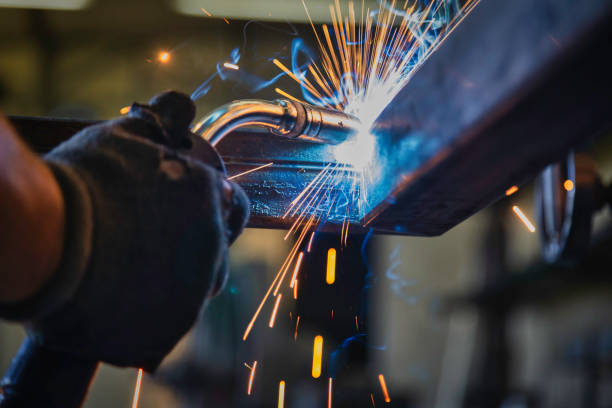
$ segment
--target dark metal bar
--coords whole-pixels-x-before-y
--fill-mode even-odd
[[[384,163],[380,176],[373,180],[371,210],[364,221],[380,230],[412,235],[434,235],[443,233],[476,212],[502,197],[506,188],[527,182],[546,165],[564,158],[570,148],[584,143],[591,137],[609,128],[612,123],[610,108],[612,104],[612,58],[609,39],[612,33],[612,3],[606,0],[587,0],[579,2],[552,0],[483,0],[420,69],[378,119],[378,136],[382,142]]]

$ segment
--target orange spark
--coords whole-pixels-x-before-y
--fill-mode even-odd
[[[229,69],[235,70],[239,70],[239,66],[235,64],[227,62],[226,62],[222,65],[225,67]]]
[[[356,315],[355,317],[355,323],[357,331],[359,331],[358,317]]]
[[[210,17],[212,17],[212,14],[205,9],[203,8],[201,8],[202,11]]]
[[[170,58],[170,53],[166,51],[162,51],[158,53],[158,61],[165,64],[165,63],[169,62]]]
[[[297,339],[298,329],[300,318],[300,316],[297,316],[296,325],[294,335],[294,341],[298,340]]]
[[[125,106],[120,109],[120,113],[121,115],[125,115],[129,113],[131,108],[131,106]]]
[[[296,301],[298,296],[298,294],[297,296],[298,280],[296,280],[294,284],[293,291],[293,296]]]
[[[254,361],[252,366],[249,378],[247,391],[247,395],[251,395],[253,382],[255,374],[256,367],[257,365],[257,361]]]
[[[386,403],[390,403],[391,401],[390,397],[389,396],[385,380],[383,374],[379,374],[379,376],[378,376],[381,387],[385,400]]]
[[[510,196],[517,192],[519,190],[518,186],[514,185],[512,186],[506,190],[505,194],[506,196]]]
[[[518,206],[514,205],[516,206],[511,207],[514,212],[519,218],[528,230],[533,233],[536,229],[535,227],[527,217],[521,210]]]
[[[328,387],[328,403],[327,407],[330,408],[332,407],[332,377],[329,378]]]
[[[564,189],[569,192],[570,190],[571,192],[574,188],[574,182],[571,180],[567,179],[563,184]]]
[[[376,407],[373,395],[373,393],[370,394],[371,400],[373,407],[374,408]]]
[[[133,399],[132,404],[132,408],[137,408],[138,406],[140,394],[143,371],[141,367],[138,371],[136,383],[134,391]]]
[[[292,278],[290,282],[290,288],[294,288],[296,281],[297,275],[299,271],[302,261],[304,254],[303,252],[300,252],[298,256],[298,259],[295,266],[294,271]]]
[[[283,96],[296,102],[303,103],[305,103],[304,102],[297,98],[282,90],[283,89],[275,88],[275,92]]]
[[[321,374],[321,366],[323,347],[323,336],[317,335],[314,340],[313,351],[312,374],[312,378],[319,378]]]
[[[278,309],[282,296],[282,294],[278,294],[277,297],[271,317],[269,323],[269,327],[272,328],[273,328]]]
[[[336,251],[333,247],[328,250],[327,262],[326,275],[326,280],[327,284],[332,285],[335,281],[336,258]]]
[[[280,381],[279,385],[278,402],[278,408],[284,408],[285,387],[285,381]]]
[[[225,22],[225,23],[229,25],[230,23],[228,19],[224,17],[223,19]]]
[[[257,171],[270,166],[274,164],[275,163],[271,162],[264,165],[260,166],[257,167],[241,173],[239,173],[228,178],[227,180],[232,180],[234,179],[253,172]]]
[[[308,252],[310,253],[313,240],[315,235],[315,231],[313,231],[310,238],[307,249],[307,253]]]

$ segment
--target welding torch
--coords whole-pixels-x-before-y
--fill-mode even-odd
[[[267,101],[251,100],[241,100],[222,106],[208,115],[194,127],[190,133],[191,146],[188,150],[183,146],[174,146],[177,151],[209,164],[225,174],[224,162],[214,148],[221,139],[240,128],[265,128],[274,135],[292,139],[298,138],[320,143],[338,144],[348,139],[357,130],[358,120],[344,113],[288,100]],[[31,394],[30,390],[41,390],[40,385],[45,384],[40,401],[44,400],[50,406],[71,408],[80,406],[84,400],[98,363],[61,351],[49,348],[28,337],[13,361],[1,384],[5,393],[2,406],[19,406],[20,395]],[[39,145],[36,136],[53,134],[57,142],[67,139],[82,128],[97,123],[92,121],[61,120],[44,118],[9,117],[11,121],[22,137],[35,146]]]

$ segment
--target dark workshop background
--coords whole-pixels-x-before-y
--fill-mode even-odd
[[[368,354],[364,373],[384,373],[394,407],[460,407],[491,393],[503,394],[503,407],[589,407],[589,395],[597,395],[597,406],[612,406],[612,326],[610,286],[573,284],[545,291],[509,312],[449,300],[466,296],[503,277],[520,276],[525,287],[531,286],[530,275],[541,265],[537,234],[529,233],[510,210],[517,203],[533,220],[532,187],[527,185],[516,194],[478,214],[437,238],[373,237],[368,249],[376,284],[368,295],[367,325],[369,341],[378,352]],[[216,63],[229,61],[232,48],[247,46],[239,65],[263,77],[271,78],[278,72],[269,59],[288,55],[292,29],[309,36],[299,1],[275,0],[258,1],[140,0],[45,0],[0,1],[0,109],[7,114],[107,119],[118,116],[121,108],[171,88],[190,93],[214,72]],[[197,326],[169,356],[158,377],[145,376],[140,404],[141,408],[219,406],[276,406],[276,386],[281,379],[287,379],[288,407],[324,406],[321,381],[311,379],[309,366],[314,335],[319,332],[333,344],[342,343],[335,330],[344,324],[315,314],[301,326],[297,341],[292,340],[297,311],[289,303],[280,310],[276,329],[259,330],[245,345],[240,337],[268,283],[290,249],[281,231],[247,230],[231,250],[232,278],[224,294],[212,301]],[[137,370],[103,366],[98,374],[85,407],[130,407]],[[232,99],[252,97],[247,85],[214,80],[209,94],[198,101],[198,116]],[[21,326],[2,322],[0,326],[0,370],[4,372],[23,338]],[[612,175],[612,153],[609,136],[592,148],[600,174],[608,181]],[[370,406],[369,393],[376,395],[378,407],[384,406],[377,381],[365,375],[352,383],[365,395],[362,406]],[[350,236],[352,245],[338,256],[348,265],[360,265],[362,236]],[[246,397],[247,364],[259,359],[253,397]],[[364,296],[359,289],[347,283],[346,292],[326,300],[331,305]],[[343,278],[362,284],[368,271],[345,267]],[[611,223],[607,211],[596,217],[594,235],[605,232]],[[324,20],[327,1],[311,1],[318,21]],[[278,86],[297,94],[296,86],[284,78]],[[275,98],[273,87],[258,93],[258,97]],[[229,24],[220,18],[207,18],[200,6],[217,16],[227,16]],[[161,64],[158,53],[170,51],[170,61]],[[265,22],[244,27],[252,17]],[[335,399],[340,408],[346,395]]]

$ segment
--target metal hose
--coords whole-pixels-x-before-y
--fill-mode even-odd
[[[196,125],[193,132],[201,136],[214,146],[224,137],[231,132],[243,127],[261,127],[269,129],[276,135],[291,138],[297,138],[332,144],[339,144],[357,131],[360,122],[355,118],[342,112],[286,100],[267,101],[261,100],[239,100],[220,107],[209,114]]]

